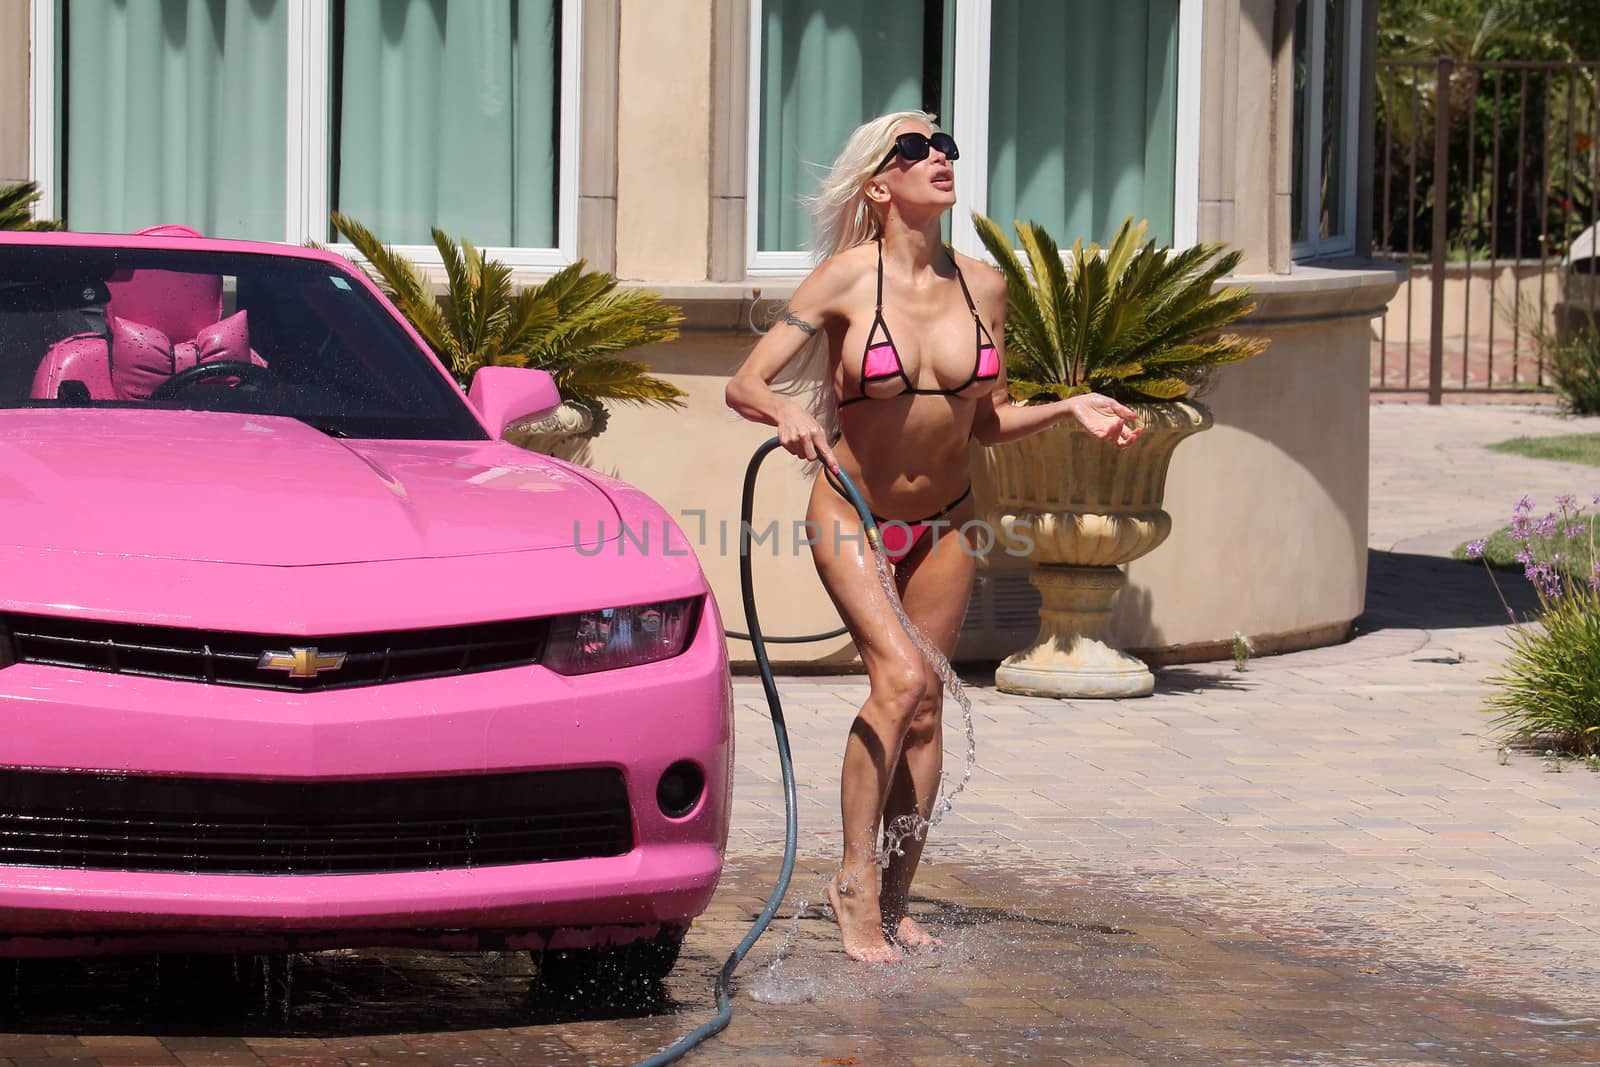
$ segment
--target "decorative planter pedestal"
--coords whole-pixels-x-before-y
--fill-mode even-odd
[[[988,449],[1000,532],[1010,530],[1010,544],[1034,543],[1029,555],[1035,564],[1030,580],[1042,596],[1039,633],[1030,647],[1007,658],[996,672],[996,686],[1009,693],[1067,698],[1108,698],[1145,696],[1153,693],[1154,677],[1144,662],[1116,648],[1110,640],[1111,604],[1127,578],[1119,566],[1145,555],[1167,539],[1171,518],[1161,507],[1172,452],[1183,439],[1212,426],[1212,415],[1202,405],[1186,402],[1135,405],[1142,433],[1136,442],[1123,450],[1095,438],[1075,423],[1062,423],[1036,435]]]

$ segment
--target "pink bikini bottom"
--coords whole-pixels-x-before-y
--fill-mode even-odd
[[[929,531],[929,525],[953,511],[971,495],[972,490],[970,484],[957,498],[930,515],[914,520],[900,520],[888,519],[874,514],[873,518],[879,529],[880,540],[887,558],[891,564],[897,564],[907,557]],[[845,496],[843,490],[830,479],[829,482],[841,496]]]

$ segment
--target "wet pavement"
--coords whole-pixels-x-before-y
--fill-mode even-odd
[[[1447,964],[1424,968],[1388,960],[1375,932],[1322,930],[1232,919],[1128,885],[1044,869],[997,868],[952,857],[931,867],[914,909],[946,942],[944,949],[890,967],[862,969],[838,953],[832,923],[816,910],[779,926],[755,951],[736,986],[734,1023],[688,1062],[738,1064],[1407,1064],[1600,1064],[1600,1019],[1577,1019],[1539,1000],[1485,994]],[[260,1064],[620,1064],[642,1059],[703,1021],[711,1013],[710,983],[777,873],[771,860],[735,858],[712,910],[693,932],[677,971],[663,984],[592,994],[576,1005],[537,991],[526,955],[333,952],[293,957],[292,972],[244,961],[236,978],[227,960],[211,964],[175,957],[82,963],[38,962],[23,965],[9,1011],[24,1032],[0,1038],[0,1049],[15,1063],[181,1064],[190,1067]],[[799,887],[820,880],[820,866],[797,872]],[[791,934],[781,962],[774,951]]]
[[[1503,648],[1505,609],[1482,571],[1441,559],[1451,545],[1503,522],[1517,496],[1600,490],[1600,471],[1484,453],[1477,445],[1517,434],[1593,431],[1535,410],[1373,408],[1373,507],[1368,612],[1348,645],[1254,661],[1244,674],[1223,663],[1168,668],[1148,701],[1058,702],[1006,696],[968,675],[977,715],[978,768],[952,815],[933,834],[914,907],[947,942],[944,950],[881,969],[860,968],[842,957],[831,922],[816,908],[788,920],[795,902],[815,895],[836,846],[837,747],[865,688],[862,678],[793,678],[782,683],[799,772],[802,858],[789,905],[739,973],[732,1026],[686,1062],[786,1064],[1600,1064],[1600,775],[1518,751],[1503,759],[1480,705]],[[710,1017],[712,979],[768,893],[783,832],[773,750],[758,684],[738,680],[739,774],[728,871],[710,911],[691,933],[678,968],[664,984],[598,989],[572,1003],[540,989],[526,955],[341,952],[234,961],[170,957],[0,966],[1,1057],[15,1063],[186,1064],[625,1064],[646,1057]],[[1512,609],[1531,607],[1525,588],[1506,583]]]

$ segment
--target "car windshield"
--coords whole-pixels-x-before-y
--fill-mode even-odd
[[[324,260],[247,253],[0,244],[0,408],[155,408],[290,416],[337,437],[433,440],[482,440],[486,433],[428,355],[354,275]]]

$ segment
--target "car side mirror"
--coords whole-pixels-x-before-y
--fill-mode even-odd
[[[543,370],[503,366],[484,366],[476,370],[467,397],[490,430],[499,438],[507,426],[520,420],[546,415],[560,404],[561,398],[551,375]]]

